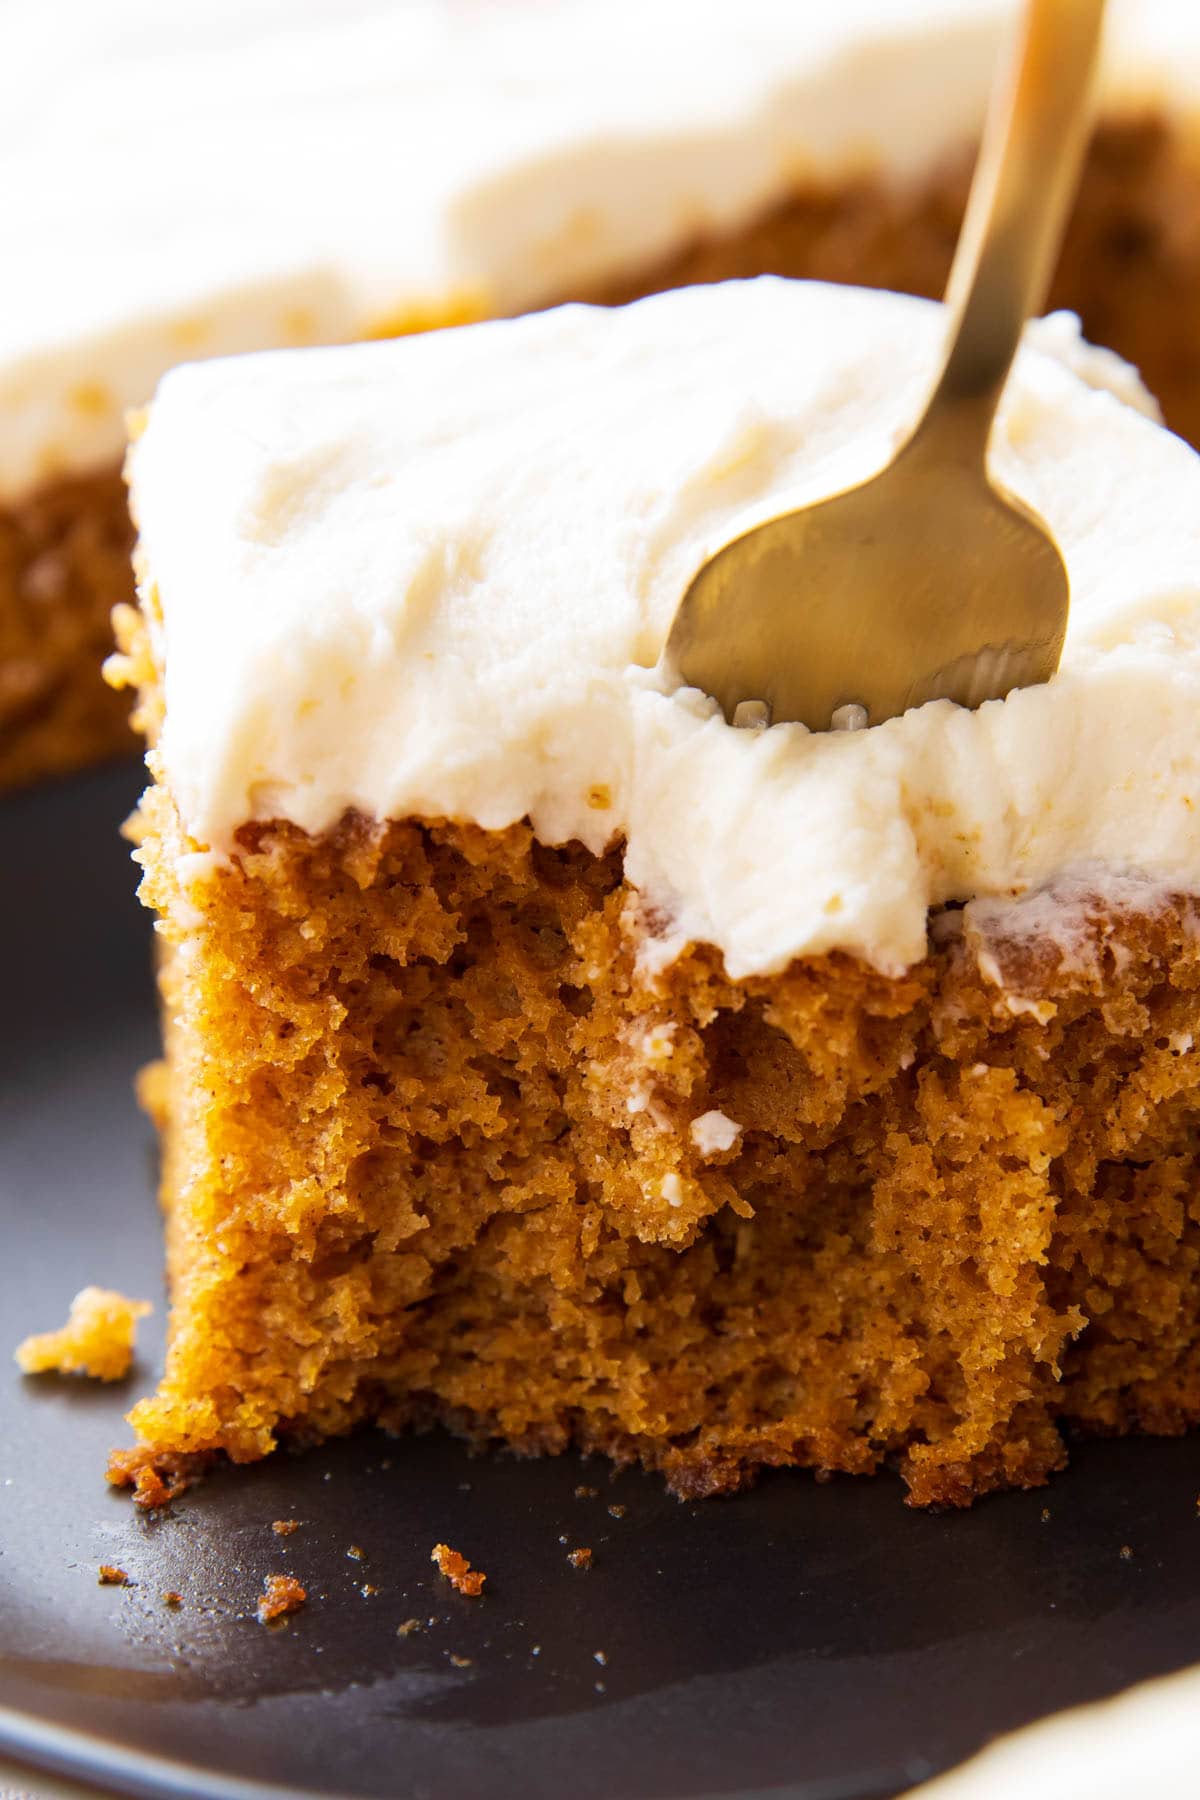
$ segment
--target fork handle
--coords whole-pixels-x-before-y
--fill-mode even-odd
[[[937,438],[937,456],[983,463],[997,407],[1025,322],[1043,303],[1078,180],[1091,117],[1090,102],[1103,23],[1104,0],[1027,0],[1005,76],[995,83],[963,225],[945,297],[952,314],[949,352],[938,382],[909,448]]]

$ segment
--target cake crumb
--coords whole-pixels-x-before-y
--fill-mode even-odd
[[[609,1515],[615,1519],[622,1519],[626,1516],[627,1508],[623,1503],[611,1503],[607,1509]]]
[[[135,1094],[138,1106],[146,1114],[157,1130],[165,1132],[170,1122],[170,1086],[168,1069],[164,1059],[156,1059],[140,1068],[135,1077]]]
[[[14,1358],[24,1374],[52,1372],[83,1375],[102,1381],[118,1381],[128,1374],[133,1358],[138,1320],[153,1311],[150,1302],[130,1299],[116,1291],[89,1286],[79,1291],[71,1302],[67,1323],[57,1330],[26,1337],[16,1348]]]
[[[293,1576],[286,1574],[274,1574],[264,1577],[264,1591],[257,1603],[257,1615],[260,1623],[268,1623],[292,1613],[304,1605],[307,1598],[306,1589]]]
[[[132,1488],[133,1503],[143,1510],[157,1509],[176,1499],[186,1491],[213,1460],[209,1453],[183,1453],[155,1452],[143,1446],[110,1452],[105,1478],[112,1486]]]
[[[142,1510],[155,1510],[167,1504],[174,1496],[176,1490],[166,1481],[156,1467],[148,1465],[138,1471],[134,1484],[133,1501]]]
[[[396,1635],[404,1639],[423,1629],[420,1619],[414,1616],[404,1621],[397,1627]]]
[[[1050,1507],[1042,1507],[1040,1516],[1041,1522],[1045,1523],[1050,1521],[1052,1516]]]
[[[346,1554],[348,1558],[359,1561],[365,1560],[365,1551],[358,1544],[353,1544],[348,1547]]]
[[[106,1585],[125,1586],[130,1584],[130,1577],[124,1569],[116,1565],[100,1564],[98,1568],[98,1585]]]
[[[479,1597],[487,1577],[482,1571],[472,1569],[467,1559],[444,1543],[435,1544],[430,1558],[438,1567],[439,1571],[459,1593],[469,1597]]]
[[[593,1552],[590,1547],[579,1547],[568,1552],[568,1561],[577,1569],[585,1569],[591,1567]]]
[[[301,1522],[297,1519],[277,1519],[272,1522],[271,1529],[274,1534],[281,1537],[286,1537],[295,1533],[299,1528]]]
[[[598,1493],[598,1489],[592,1486],[582,1485],[577,1485],[574,1491],[574,1497],[577,1499],[588,1499],[597,1497]]]
[[[1132,1561],[1134,1553],[1132,1547],[1127,1544],[1121,1546],[1119,1554],[1121,1559],[1125,1561]]]
[[[377,1585],[368,1582],[362,1585],[360,1592],[363,1597],[374,1597],[379,1593],[379,1589]]]
[[[183,1600],[182,1594],[176,1590],[168,1590],[163,1592],[162,1597],[163,1603],[168,1607],[172,1609],[177,1609],[182,1606]]]
[[[464,1669],[473,1666],[473,1659],[450,1652],[448,1660],[456,1668]]]
[[[593,1654],[594,1660],[602,1666],[606,1666],[608,1659],[606,1653],[602,1650],[596,1650]]]

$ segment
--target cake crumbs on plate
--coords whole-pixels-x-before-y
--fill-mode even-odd
[[[102,1564],[98,1565],[98,1585],[126,1586],[131,1584],[131,1579],[126,1570],[116,1565]]]
[[[23,1374],[52,1372],[81,1375],[107,1382],[122,1380],[128,1373],[133,1360],[138,1320],[154,1310],[148,1301],[131,1299],[116,1291],[89,1285],[78,1292],[71,1302],[66,1324],[56,1330],[28,1336],[15,1348],[14,1357]]]
[[[622,1519],[626,1516],[627,1508],[623,1503],[613,1503],[608,1506],[607,1510],[610,1516],[615,1519]]]
[[[146,1511],[162,1507],[181,1496],[215,1460],[210,1453],[165,1452],[152,1450],[143,1445],[111,1452],[106,1469],[106,1479],[112,1486],[132,1488],[133,1504]]]
[[[472,1569],[467,1559],[444,1543],[437,1543],[431,1553],[431,1559],[437,1566],[440,1572],[460,1594],[470,1597],[479,1597],[487,1578],[484,1572]]]
[[[366,1554],[362,1547],[356,1544],[351,1544],[348,1548],[346,1552],[347,1557],[357,1561],[361,1561],[365,1560]]]
[[[307,1591],[298,1580],[288,1574],[272,1574],[264,1577],[264,1591],[257,1601],[257,1615],[260,1623],[269,1623],[292,1613],[304,1605],[307,1599]]]
[[[292,1535],[299,1529],[301,1521],[294,1518],[288,1519],[277,1519],[272,1521],[271,1529],[274,1534],[281,1537],[287,1537]]]
[[[168,1608],[177,1609],[183,1605],[183,1596],[178,1590],[167,1590],[162,1593],[162,1601]]]
[[[592,1565],[593,1552],[590,1547],[579,1547],[568,1552],[567,1559],[575,1569],[587,1569]]]
[[[581,1485],[576,1486],[573,1496],[577,1499],[588,1499],[598,1497],[598,1490],[595,1486]]]
[[[396,1629],[396,1636],[406,1638],[423,1629],[421,1620],[414,1616],[402,1622]]]

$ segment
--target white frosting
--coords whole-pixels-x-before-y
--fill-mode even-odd
[[[653,670],[684,587],[704,558],[754,521],[835,491],[880,467],[917,413],[937,367],[945,325],[941,307],[905,297],[769,279],[668,294],[616,312],[578,307],[389,343],[188,365],[167,376],[130,464],[148,574],[161,596],[166,705],[162,766],[197,846],[224,850],[246,818],[284,816],[315,833],[353,807],[377,817],[448,816],[500,828],[528,814],[544,842],[626,840],[628,877],[669,921],[658,947],[664,958],[692,939],[719,945],[734,976],[781,969],[793,956],[841,948],[896,970],[924,954],[927,906],[953,898],[1023,891],[1082,861],[1200,885],[1200,459],[1185,444],[1063,363],[1064,319],[1043,322],[1019,360],[992,447],[995,472],[1051,524],[1070,566],[1073,602],[1063,666],[1055,681],[970,712],[939,702],[861,734],[733,730],[699,692],[668,693]]]
[[[1092,1800],[1132,1800],[1132,1796],[1147,1796],[1147,1800],[1194,1800],[1200,1763],[1200,1667],[1133,1688],[1109,1701],[1071,1710],[1000,1740],[962,1767],[914,1792],[911,1800],[1070,1800],[1077,1795]]]
[[[0,11],[0,232],[6,271],[0,329],[0,501],[62,471],[87,469],[121,454],[124,409],[146,402],[160,374],[181,358],[360,336],[382,321],[461,301],[489,313],[519,310],[677,251],[698,233],[734,228],[803,180],[878,169],[897,179],[918,176],[976,129],[1009,0],[662,0],[207,0],[199,9],[170,0],[6,0]],[[1200,11],[1187,0],[1113,0],[1108,104],[1145,94],[1186,105],[1200,89]]]

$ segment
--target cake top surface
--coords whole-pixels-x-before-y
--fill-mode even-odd
[[[166,673],[162,768],[197,846],[227,851],[240,822],[281,816],[317,833],[352,808],[378,818],[447,816],[496,829],[528,815],[545,842],[626,840],[626,872],[665,920],[662,955],[693,939],[718,944],[733,975],[782,968],[794,955],[844,948],[894,970],[922,955],[930,903],[1022,891],[1092,861],[1200,887],[1200,458],[1139,411],[1136,378],[1107,353],[1086,349],[1064,315],[1034,327],[1007,394],[991,449],[994,471],[1050,524],[1068,561],[1073,607],[1062,668],[1054,681],[969,713],[942,701],[860,734],[733,730],[695,689],[671,692],[655,669],[677,602],[700,563],[742,528],[873,474],[915,419],[938,366],[946,323],[940,306],[900,296],[769,279],[677,291],[616,311],[580,307],[393,342],[191,364],[168,375],[131,456],[132,491],[157,658]]]
[[[842,0],[834,7],[767,0],[555,0],[210,0],[200,9],[147,0],[9,0],[0,11],[0,233],[9,277],[0,314],[0,501],[121,454],[124,409],[145,403],[163,371],[184,358],[300,343],[341,341],[452,309],[493,315],[555,300],[677,252],[701,233],[733,230],[803,180],[881,170],[898,178],[918,175],[971,136],[980,118],[1009,0]],[[1108,97],[1186,98],[1200,90],[1200,17],[1187,0],[1113,0]]]

